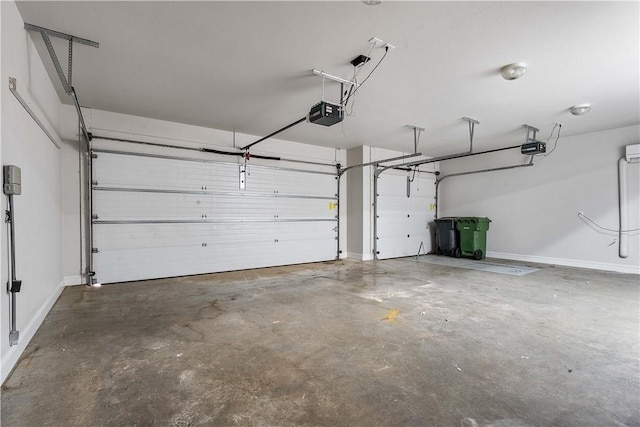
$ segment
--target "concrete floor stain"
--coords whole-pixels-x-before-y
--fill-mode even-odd
[[[381,320],[392,321],[396,319],[399,314],[399,310],[395,308],[390,310],[389,310],[386,316],[381,319]]]

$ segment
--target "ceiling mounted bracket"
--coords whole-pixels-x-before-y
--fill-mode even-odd
[[[31,24],[25,22],[24,27],[26,31],[35,31],[40,33],[47,49],[60,80],[66,93],[71,95],[72,89],[72,71],[73,49],[73,42],[97,48],[99,47],[99,43],[89,40]],[[52,44],[49,36],[63,39],[68,41],[68,73],[66,77]]]
[[[474,119],[467,117],[463,117],[462,119],[468,122],[470,139],[470,145],[469,152],[471,153],[473,150],[473,140],[475,128],[475,125],[479,125],[481,123],[480,122]]]
[[[89,143],[91,139],[91,135],[87,130],[75,90],[71,84],[72,80],[72,70],[73,42],[97,48],[99,47],[99,43],[89,40],[31,24],[24,23],[25,30],[39,32],[41,35],[65,92],[72,97],[78,116],[81,129],[87,145],[87,151],[89,151]],[[68,50],[68,76],[65,75],[52,44],[49,36],[63,39],[68,41],[69,45]]]
[[[347,84],[353,86],[356,88],[360,85],[351,80],[349,80],[332,75],[324,72],[324,71],[314,69],[312,70],[313,74],[314,74],[333,81],[340,83]]]
[[[421,132],[426,130],[424,128],[413,125],[406,125],[403,127],[409,128],[413,130],[414,140],[414,153],[418,153],[418,145],[420,137]]]
[[[540,129],[531,126],[527,124],[524,124],[523,127],[525,127],[527,131],[525,142],[526,143],[536,140],[536,135],[539,130]]]

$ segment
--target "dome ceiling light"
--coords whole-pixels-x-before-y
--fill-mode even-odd
[[[569,109],[572,115],[579,116],[584,115],[591,111],[591,104],[587,103],[583,103],[585,104],[580,104],[573,106]]]
[[[526,70],[526,63],[512,63],[501,68],[501,76],[506,80],[513,80],[517,79],[521,77],[525,74]]]

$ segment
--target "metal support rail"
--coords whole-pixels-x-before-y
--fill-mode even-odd
[[[61,139],[57,134],[53,135],[45,126],[28,104],[17,91],[17,81],[14,77],[9,77],[9,89],[22,106],[32,118],[49,139],[58,149],[62,148],[60,143]]]
[[[122,142],[142,145],[158,147],[193,151],[232,156],[241,157],[245,157],[245,153],[239,151],[237,152],[206,148],[204,147],[188,147],[170,144],[149,142],[132,140],[98,135],[94,133],[92,136],[93,141],[99,139],[109,141]],[[335,167],[335,164],[283,158],[279,157],[251,154],[251,158],[267,160],[285,161],[286,162],[314,165],[320,166]]]
[[[337,253],[336,254],[336,260],[340,259],[341,250],[340,247],[340,204],[341,206],[340,198],[340,194],[341,178],[340,171],[341,165],[337,164],[336,168],[337,172],[336,180],[337,184],[336,196],[337,200],[336,209],[336,218],[338,222],[336,229],[336,239],[337,243],[336,248]]]
[[[435,214],[434,216],[437,220],[438,216],[438,209],[439,185],[443,180],[448,178],[468,175],[489,172],[506,170],[524,167],[534,166],[533,161],[533,157],[532,155],[529,162],[525,164],[520,164],[501,167],[492,168],[470,171],[455,173],[443,176],[437,179],[435,183]]]
[[[143,153],[137,153],[124,151],[103,149],[97,149],[93,148],[92,153],[99,153],[143,157],[186,161],[200,163],[213,163],[217,164],[238,166],[238,163],[224,162],[208,159],[199,159],[187,157],[166,155]],[[286,171],[335,176],[335,172],[327,172],[307,170],[303,169],[285,168],[276,166],[262,165],[251,165],[252,168]],[[333,165],[325,165],[328,166],[335,166]]]
[[[343,175],[346,172],[351,169],[364,167],[369,166],[378,165],[382,163],[386,163],[388,162],[402,160],[410,158],[417,157],[422,155],[422,153],[415,153],[411,154],[379,160],[350,166],[342,169],[338,172],[339,176]],[[393,168],[404,166],[407,164],[401,164],[399,165],[389,166]]]

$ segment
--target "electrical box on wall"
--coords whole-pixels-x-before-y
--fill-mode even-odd
[[[626,148],[626,161],[630,163],[635,163],[640,162],[640,144],[636,144],[632,145],[627,145]]]
[[[5,195],[21,195],[21,169],[14,165],[4,165],[3,168],[3,191]]]

